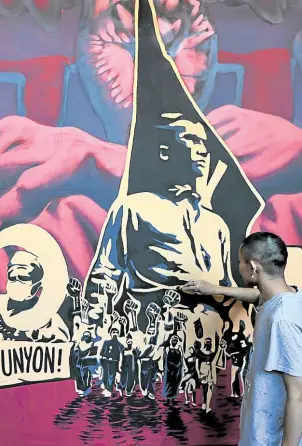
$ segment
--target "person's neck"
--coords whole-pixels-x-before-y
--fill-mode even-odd
[[[276,277],[266,276],[262,279],[261,279],[258,285],[258,288],[264,302],[269,300],[275,296],[282,293],[294,293],[297,291],[293,287],[289,286],[286,282],[284,276]]]
[[[26,299],[22,301],[17,301],[9,297],[8,301],[7,302],[7,310],[10,311],[12,316],[24,311],[32,309],[37,303],[39,299],[37,295],[33,295],[35,296],[30,296]]]

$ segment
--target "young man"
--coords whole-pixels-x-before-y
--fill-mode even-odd
[[[247,288],[232,288],[216,286],[203,281],[192,280],[182,287],[182,291],[192,294],[211,295],[222,294],[250,303],[259,305],[255,325],[253,354],[246,380],[246,387],[242,407],[240,431],[241,435],[239,446],[302,446],[302,292],[287,284],[284,275],[288,255],[286,246],[282,239],[274,234],[263,232],[258,232],[251,235],[244,240],[239,250],[239,269]]]

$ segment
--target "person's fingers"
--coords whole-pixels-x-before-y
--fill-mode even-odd
[[[192,29],[197,26],[198,26],[203,22],[204,18],[204,14],[200,14],[197,18],[198,19],[195,19],[192,25]]]
[[[98,69],[97,71],[99,75],[103,74],[107,72],[111,69],[109,65],[106,63],[107,64],[102,64]]]
[[[112,21],[110,20],[107,24],[107,25],[106,29],[109,36],[111,37],[112,41],[119,42],[117,43],[122,43],[122,41],[120,37],[119,37],[115,31],[115,27]]]
[[[4,174],[8,173],[15,176],[20,170],[24,170],[24,168],[30,168],[34,166],[43,162],[45,158],[43,151],[37,150],[28,150],[27,145],[24,143],[16,148],[4,153],[0,156],[0,177],[2,181]]]
[[[45,134],[49,135],[49,127],[42,125],[30,120],[29,118],[16,116],[9,116],[4,118],[0,119],[0,154],[2,154],[8,150],[22,146],[28,147],[36,137],[37,132],[41,135]]]
[[[192,7],[191,16],[194,17],[198,14],[199,11],[201,6],[201,2],[197,0],[186,0],[186,2],[190,4]]]
[[[195,286],[189,286],[185,288],[181,288],[183,289],[180,291],[187,293],[196,293],[198,290],[199,289]]]
[[[180,289],[186,288],[186,287],[190,286],[194,286],[195,284],[195,280],[189,280],[187,283],[180,287]]]
[[[113,89],[112,90],[110,95],[113,99],[117,97],[121,92],[121,88],[119,86]]]
[[[119,3],[116,7],[117,12],[122,24],[123,24],[124,27],[128,32],[133,33],[134,29],[134,20],[133,15],[129,12],[120,4]]]
[[[99,30],[99,35],[102,41],[107,42],[112,42],[113,39],[112,38],[108,33],[106,29],[104,28],[103,28]]]
[[[128,108],[132,105],[133,101],[133,95],[130,95],[126,100],[124,103],[124,108]]]
[[[180,30],[182,22],[181,19],[179,19],[174,22],[173,23],[171,27],[171,28],[174,32],[178,32]]]
[[[88,37],[89,41],[93,42],[97,42],[97,43],[101,42],[101,40],[100,36],[92,34],[91,33]]]
[[[92,41],[90,42],[89,43],[89,52],[92,56],[97,56],[102,52],[103,48],[103,44],[99,41]]]
[[[212,29],[207,31],[203,30],[199,30],[198,32],[201,33],[197,35],[186,39],[181,46],[183,48],[187,49],[191,49],[195,48],[206,40],[214,34],[214,30]],[[204,25],[201,25],[202,28],[204,28]]]
[[[243,112],[241,108],[233,105],[227,105],[220,107],[211,111],[211,112],[207,114],[207,118],[211,124],[212,125],[216,128],[226,123],[242,117]]]
[[[200,33],[205,32],[205,31],[214,34],[214,29],[210,22],[207,20],[201,20],[198,24],[197,20],[196,23],[192,25],[192,31]]]
[[[239,131],[239,122],[232,120],[232,121],[224,123],[223,123],[217,128],[215,127],[217,132],[223,139],[227,139],[231,137],[234,133]]]
[[[129,96],[127,97],[124,92],[119,93],[116,97],[115,100],[115,101],[118,105],[119,104],[127,99],[128,99]]]
[[[106,82],[109,82],[115,79],[116,79],[119,74],[119,73],[114,70],[111,70],[108,74],[106,80]]]
[[[96,57],[95,58],[94,67],[96,68],[100,68],[101,66],[108,65],[107,58],[107,56],[102,52]]]
[[[126,43],[130,43],[130,38],[124,33],[119,33],[119,35],[122,41]]]

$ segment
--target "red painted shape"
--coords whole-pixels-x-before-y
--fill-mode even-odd
[[[228,52],[219,52],[219,63],[237,63],[245,66],[245,73],[243,99],[243,107],[249,109],[280,116],[290,120],[292,115],[293,105],[293,96],[291,83],[290,62],[290,52],[285,49],[269,49],[246,54],[236,54]],[[64,56],[47,56],[23,61],[0,61],[0,71],[14,71],[23,73],[27,80],[25,99],[28,117],[42,124],[55,125],[57,121],[61,104],[64,66],[75,61]],[[194,84],[189,88],[194,91]]]
[[[39,10],[46,11],[50,8],[51,4],[50,5],[50,0],[34,0],[34,3],[35,5]]]
[[[92,178],[97,178],[103,171],[120,178],[123,174],[127,148],[123,146],[102,141],[78,129],[70,127],[63,128],[49,127],[38,124],[27,118],[15,116],[9,116],[0,121],[0,178],[13,186],[1,196],[0,189],[0,225],[7,226],[12,220],[18,222],[31,222],[44,228],[54,236],[62,248],[70,270],[80,279],[84,279],[92,259],[102,226],[107,213],[89,197],[80,195],[78,186],[83,180],[80,172],[88,168]],[[4,272],[6,268],[5,258],[0,256],[0,284],[5,281]],[[68,185],[70,196],[66,197],[62,184]],[[13,145],[15,149],[6,151]],[[40,196],[38,202],[34,197]],[[73,240],[79,240],[76,245]]]
[[[1,0],[1,3],[5,6],[9,6],[13,5],[14,1],[15,0]]]
[[[243,96],[243,107],[252,110],[260,111],[266,113],[278,115],[287,119],[291,119],[293,110],[293,95],[291,82],[290,59],[290,52],[286,49],[269,49],[252,52],[248,54],[238,54],[222,51],[219,54],[219,63],[237,63],[243,65],[245,69],[244,87]]]
[[[10,61],[4,60],[0,61],[0,72],[17,72],[22,73],[26,77],[25,98],[25,103],[28,117],[33,120],[42,124],[51,125],[56,125],[59,115],[61,105],[64,73],[64,67],[75,61],[63,56],[47,56],[28,60],[14,61]]]
[[[8,258],[4,250],[5,249],[0,249],[0,294],[4,294],[6,292],[7,274],[7,270]]]
[[[301,224],[302,218],[302,193],[298,194],[290,195],[276,195],[270,198],[267,202],[264,210],[255,223],[253,227],[253,232],[262,231],[266,231],[275,233],[282,237],[287,245],[302,246]]]
[[[280,172],[287,166],[300,156],[302,141],[302,130],[291,123],[287,120],[278,116],[246,109],[231,105],[226,105],[210,112],[207,116],[212,125],[216,127],[219,134],[225,140],[229,147],[241,164],[248,177],[253,181],[258,181]]]

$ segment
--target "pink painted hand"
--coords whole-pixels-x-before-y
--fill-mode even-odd
[[[133,87],[134,65],[132,57],[127,48],[122,44],[129,44],[134,37],[134,22],[132,14],[122,5],[116,1],[116,12],[119,18],[119,22],[123,31],[117,30],[113,19],[109,17],[103,20],[100,20],[99,27],[96,33],[89,36],[89,51],[92,56],[93,64],[99,77],[100,82],[107,86],[110,98],[117,104],[122,107],[127,108],[131,106],[133,101]]]
[[[266,231],[275,233],[282,237],[282,238],[288,245],[295,246],[302,246],[302,237],[301,233],[302,225],[302,193],[298,194],[290,195],[276,195],[270,198],[267,202],[264,210],[253,226],[253,232],[260,231]]]
[[[203,14],[201,13],[193,23],[191,29],[192,35],[189,37],[183,40],[178,49],[175,59],[175,63],[190,93],[194,93],[196,86],[196,76],[200,74],[208,68],[208,58],[206,54],[198,48],[199,46],[215,34],[214,30],[210,22],[204,18]]]
[[[123,173],[126,153],[125,147],[99,140],[76,128],[54,128],[40,125],[26,118],[12,116],[0,120],[0,229],[12,224],[31,222],[44,228],[54,236],[62,248],[70,269],[75,277],[82,279],[86,273],[92,259],[101,228],[106,217],[106,211],[94,201],[92,191],[83,180],[83,172],[88,172],[90,178],[99,178],[103,172],[120,178]],[[2,253],[0,260],[6,261]]]
[[[247,175],[252,181],[257,180],[273,175],[291,163],[301,154],[302,142],[302,130],[284,119],[279,117],[241,108],[231,105],[227,105],[214,110],[208,114],[207,118],[227,144],[233,153],[238,159]]]
[[[95,34],[89,36],[89,50],[92,57],[93,65],[97,72],[100,82],[108,88],[109,97],[120,107],[127,108],[131,106],[133,101],[133,88],[134,66],[133,59],[125,44],[129,44],[134,38],[134,22],[133,15],[120,3],[116,2],[115,8],[122,31],[118,31],[113,18],[100,19],[99,27]],[[204,18],[203,14],[197,15],[200,8],[200,2],[195,0],[189,0],[192,7],[192,15],[191,36],[183,40],[178,49],[175,59],[176,65],[189,91],[194,94],[197,82],[196,76],[207,69],[208,56],[198,47],[214,34],[213,26]],[[165,36],[173,36],[172,40],[177,37],[182,25],[182,18],[171,20],[168,14],[179,6],[179,0],[162,0],[161,2],[167,13],[158,17],[159,30],[165,42]]]

